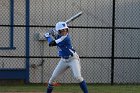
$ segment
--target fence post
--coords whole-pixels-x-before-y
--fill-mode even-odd
[[[10,48],[13,48],[13,37],[14,33],[13,35],[14,30],[14,26],[13,28],[14,22],[14,0],[10,0],[10,26],[11,24],[10,31]]]
[[[114,43],[115,39],[115,0],[113,0],[113,9],[112,13],[113,11],[112,16],[112,50],[111,63],[111,85],[115,84],[114,83],[114,47],[115,41]]]
[[[29,63],[30,57],[29,59],[30,53],[30,26],[29,28],[30,24],[30,0],[26,0],[26,11],[25,9],[26,13],[26,19],[25,17],[26,22],[26,33],[25,31],[26,35],[25,33],[26,37],[25,35],[26,41],[25,40],[26,44],[25,42],[26,46],[26,78],[25,83],[29,83]]]

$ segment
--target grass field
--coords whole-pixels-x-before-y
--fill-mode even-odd
[[[140,93],[140,85],[113,85],[115,86],[107,85],[88,85],[88,87],[89,93]],[[6,86],[8,85],[0,86],[0,92],[45,92],[46,88],[44,85],[38,84],[40,85],[31,84],[29,85],[17,85],[11,86],[13,85]],[[60,85],[62,86],[58,86],[54,88],[54,92],[57,93],[82,93],[79,87],[80,86],[74,85]]]

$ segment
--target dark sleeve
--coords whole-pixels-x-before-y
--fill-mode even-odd
[[[55,41],[53,41],[49,43],[49,45],[50,47],[55,46],[57,45]]]

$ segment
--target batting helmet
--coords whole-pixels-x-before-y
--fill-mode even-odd
[[[65,23],[67,22],[58,22],[55,27],[56,31],[57,31],[68,28],[67,24]]]

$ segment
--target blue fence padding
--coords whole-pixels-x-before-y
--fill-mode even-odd
[[[26,69],[0,69],[0,79],[24,79],[25,81],[26,75]]]

